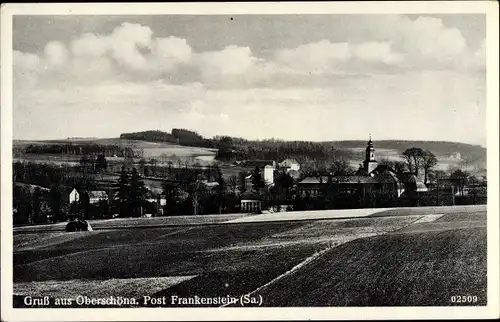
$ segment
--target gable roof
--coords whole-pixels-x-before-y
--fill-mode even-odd
[[[292,158],[287,158],[289,159],[286,159],[279,163],[279,165],[283,167],[284,166],[288,166],[292,164],[299,164],[296,160]]]
[[[298,183],[300,184],[312,184],[327,183],[328,181],[328,176],[322,176],[320,180],[320,177],[307,177]]]
[[[427,192],[428,190],[428,189],[424,183],[420,181],[417,181],[416,185],[417,189],[417,192]]]

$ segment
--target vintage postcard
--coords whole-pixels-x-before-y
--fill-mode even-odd
[[[2,6],[1,105],[1,141],[2,321],[118,320],[262,320],[499,318],[498,108],[498,3],[489,1],[449,2],[244,3],[110,4],[10,4]]]

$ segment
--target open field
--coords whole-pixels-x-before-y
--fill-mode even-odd
[[[34,162],[51,162],[59,164],[65,163],[76,164],[79,160],[79,156],[63,155],[31,155],[20,152],[22,148],[30,144],[34,145],[53,144],[66,144],[70,143],[81,144],[88,143],[129,147],[142,152],[145,158],[154,158],[175,161],[176,158],[195,158],[203,165],[208,165],[213,162],[217,149],[184,146],[163,142],[152,142],[114,138],[75,138],[73,139],[51,140],[14,140],[13,144],[16,160],[28,160]],[[435,153],[438,159],[436,169],[445,170],[455,167],[474,173],[482,171],[486,166],[486,149],[480,146],[451,142],[400,141],[376,141],[377,158],[381,160],[385,159],[395,161],[402,161],[401,153],[406,149],[413,146],[428,148]],[[336,148],[349,150],[360,156],[347,160],[355,169],[363,161],[364,151],[366,147],[366,141],[334,141]],[[472,159],[465,163],[459,159],[450,158],[449,155],[459,152],[464,159]],[[232,176],[231,169],[227,169],[229,173],[226,177]]]
[[[91,232],[68,233],[58,232],[14,232],[14,298],[16,307],[22,306],[22,295],[33,293],[55,297],[59,294],[97,296],[117,296],[119,291],[134,297],[145,294],[153,297],[188,296],[239,296],[245,294],[262,295],[264,306],[305,306],[456,305],[448,300],[451,295],[469,294],[479,296],[477,304],[484,305],[486,293],[486,214],[484,208],[444,207],[436,211],[408,209],[406,213],[384,210],[387,216],[348,218],[326,219],[238,222],[201,225],[168,226],[137,229],[109,227]],[[143,285],[136,292],[133,285]]]
[[[145,158],[156,158],[162,155],[170,157],[174,156],[181,157],[205,157],[201,159],[213,158],[216,153],[216,149],[203,148],[197,147],[184,146],[168,143],[147,142],[145,141],[129,140],[117,138],[108,138],[104,139],[77,139],[55,140],[46,140],[42,141],[32,140],[28,141],[18,140],[13,140],[13,149],[22,148],[29,145],[67,144],[71,143],[78,144],[83,144],[88,143],[92,144],[113,145],[125,147],[129,147],[133,149],[142,151]],[[62,162],[63,161],[78,161],[80,156],[60,155],[38,155],[22,154],[22,158],[26,158],[28,160],[50,160]]]
[[[467,229],[388,235],[359,240],[338,247],[304,269],[273,284],[259,294],[267,299],[266,306],[415,306],[436,305],[440,306],[451,305],[451,296],[461,294],[478,296],[478,305],[486,305],[486,228]]]
[[[104,219],[88,220],[94,230],[105,229],[126,229],[152,227],[167,226],[177,226],[198,225],[211,224],[229,221],[247,216],[250,214],[237,213],[235,214],[209,215],[193,216],[177,216],[161,217],[139,218],[126,218]],[[60,222],[62,223],[27,226],[14,227],[14,232],[22,233],[48,231],[63,231],[67,223],[65,222]]]

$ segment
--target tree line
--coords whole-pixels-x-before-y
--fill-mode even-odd
[[[124,147],[116,145],[107,145],[91,143],[68,143],[62,144],[51,144],[29,145],[24,149],[24,153],[31,154],[54,154],[77,155],[96,155],[101,154],[109,157],[115,155],[119,157],[134,156],[134,150],[129,147]]]
[[[271,139],[267,140],[247,140],[240,138],[234,138],[227,136],[214,137],[218,151],[216,157],[217,160],[225,161],[262,159],[273,160],[282,160],[288,158],[294,158],[300,163],[308,159],[328,161],[344,158],[346,159],[355,157],[356,153],[346,149],[336,149],[331,143],[327,142],[295,141],[288,141]]]
[[[120,135],[120,139],[139,140],[153,142],[163,142],[177,144],[187,146],[199,147],[208,148],[214,148],[215,146],[213,141],[209,139],[206,139],[196,132],[185,129],[178,129],[174,128],[171,133],[156,130],[152,131],[147,131],[128,133],[124,133]]]

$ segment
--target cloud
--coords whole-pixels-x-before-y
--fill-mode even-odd
[[[359,133],[371,132],[381,137],[387,130],[387,122],[373,122],[374,107],[378,115],[391,115],[391,119],[415,119],[415,130],[408,132],[407,122],[391,123],[391,133],[402,138],[420,138],[428,132],[431,138],[471,141],[465,134],[458,133],[461,128],[469,128],[471,138],[484,137],[484,127],[466,124],[482,124],[484,116],[484,88],[479,71],[484,71],[486,53],[485,42],[478,48],[468,46],[459,30],[445,26],[440,19],[424,17],[413,19],[402,16],[392,16],[388,19],[370,17],[351,26],[354,30],[352,39],[304,39],[302,44],[288,48],[270,49],[264,54],[256,54],[250,44],[230,45],[207,51],[196,51],[186,39],[168,34],[156,35],[151,27],[139,24],[123,23],[107,34],[85,33],[65,42],[58,40],[47,43],[38,54],[14,51],[14,92],[15,134],[28,138],[49,135],[53,137],[80,136],[111,136],[130,131],[179,127],[192,128],[205,135],[228,134],[249,137],[278,137],[315,140],[359,138]],[[442,119],[450,120],[450,125],[442,130]],[[354,133],[352,137],[346,138],[347,133]],[[332,128],[331,120],[338,120]]]
[[[97,36],[91,33],[86,33],[79,38],[72,41],[71,46],[71,51],[75,57],[102,57],[109,50],[109,46],[108,41],[106,37]]]
[[[196,55],[193,61],[193,64],[199,71],[204,79],[218,79],[225,76],[234,76],[241,75],[253,68],[258,59],[252,55],[252,53],[249,47],[242,47],[231,45],[219,51],[213,51],[200,53]]]
[[[464,52],[466,45],[464,38],[458,29],[454,28],[448,28],[443,25],[441,19],[429,17],[419,17],[408,26],[408,27],[402,30],[403,35],[400,39],[402,40],[404,50],[410,54],[415,54],[427,58],[441,60],[445,60],[451,57],[457,56]]]
[[[300,45],[296,47],[273,50],[265,57],[257,57],[249,46],[230,45],[220,50],[194,52],[187,40],[176,36],[157,37],[149,26],[124,21],[108,34],[85,33],[75,38],[67,45],[59,41],[48,42],[40,56],[30,56],[31,61],[21,63],[39,71],[30,77],[45,75],[44,83],[78,82],[87,83],[106,80],[140,80],[169,79],[178,83],[200,81],[211,87],[273,86],[273,81],[278,86],[323,83],[331,76],[382,73],[419,69],[423,70],[436,69],[481,69],[484,65],[485,55],[481,55],[481,49],[469,49],[459,29],[446,27],[440,19],[429,17],[410,18],[406,16],[391,15],[387,16],[369,16],[361,22],[352,23],[348,17],[346,25],[353,33],[352,40],[336,42],[325,39]],[[307,81],[298,79],[302,75],[308,76]]]
[[[162,70],[168,71],[172,69],[181,64],[188,63],[191,59],[192,54],[192,50],[185,39],[184,39],[171,36],[167,38],[156,38],[151,45],[151,50],[153,59],[155,60],[153,64]]]
[[[323,72],[328,70],[335,69],[336,65],[352,58],[352,53],[349,44],[345,43],[332,43],[326,40],[323,40],[318,42],[306,44],[293,49],[288,49],[278,50],[276,53],[276,58],[279,62],[292,69],[303,72]]]
[[[389,42],[367,42],[354,47],[355,56],[359,59],[363,61],[370,62],[382,62],[386,64],[396,64],[401,63],[404,59],[403,55],[399,53],[394,53],[392,50],[392,44]]]
[[[45,60],[48,65],[52,67],[58,67],[64,65],[67,61],[69,57],[69,53],[66,47],[63,43],[56,41],[52,41],[47,44],[44,49],[44,54]]]
[[[29,53],[25,53],[17,51],[13,51],[13,65],[15,70],[35,70],[38,68],[40,61],[39,57],[37,55]]]

